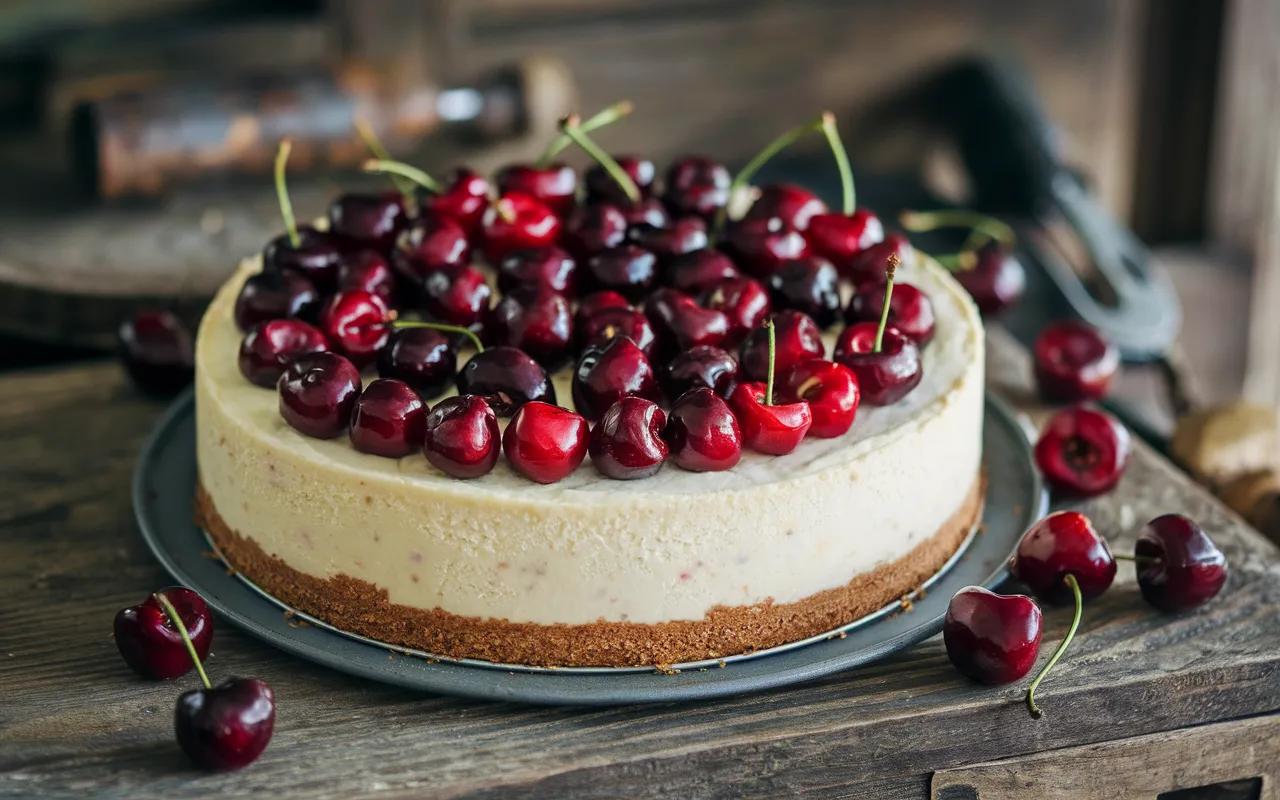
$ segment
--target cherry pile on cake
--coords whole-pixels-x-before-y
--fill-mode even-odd
[[[685,156],[660,172],[642,156],[611,157],[588,134],[628,113],[623,103],[582,122],[571,116],[539,162],[507,166],[491,179],[461,168],[445,182],[384,158],[367,166],[396,182],[394,192],[340,195],[315,227],[295,225],[283,181],[289,143],[283,143],[276,173],[286,231],[240,265],[204,316],[195,346],[199,517],[228,563],[275,596],[347,631],[449,657],[535,665],[664,665],[725,657],[807,638],[862,617],[917,587],[952,556],[980,518],[984,332],[978,309],[995,310],[1022,291],[993,220],[912,217],[912,225],[973,224],[975,246],[958,255],[965,285],[856,203],[853,178],[830,114],[786,133],[735,176],[711,157]],[[770,155],[807,133],[827,136],[844,186],[839,210],[793,184],[751,186],[751,178]],[[582,174],[554,159],[575,144],[595,162]]]

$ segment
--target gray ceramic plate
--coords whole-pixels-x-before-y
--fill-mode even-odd
[[[914,597],[910,613],[901,613],[897,602],[863,619],[812,639],[720,662],[676,665],[674,675],[649,669],[568,668],[552,670],[474,661],[452,661],[344,633],[297,611],[292,617],[312,624],[294,627],[282,611],[288,608],[239,575],[229,575],[223,564],[206,556],[211,544],[191,519],[196,479],[194,409],[190,392],[175,401],[146,444],[134,475],[133,500],[142,535],[155,555],[177,581],[201,593],[216,612],[243,629],[290,653],[344,672],[413,689],[482,699],[550,704],[603,705],[692,700],[756,691],[803,681],[871,662],[939,632],[950,596],[965,585],[995,586],[1007,576],[1006,563],[1021,533],[1046,511],[1047,500],[1031,458],[1030,447],[1013,413],[995,397],[987,396],[984,453],[988,484],[982,532],[972,534],[964,547],[926,586],[924,597]]]

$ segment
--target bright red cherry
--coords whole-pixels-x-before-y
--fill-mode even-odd
[[[1139,534],[1135,548],[1138,580],[1144,599],[1157,609],[1171,613],[1185,612],[1199,607],[1217,595],[1226,581],[1228,570],[1226,559],[1222,552],[1193,520],[1179,514],[1166,514],[1151,520]]]
[[[577,331],[580,351],[592,348],[602,348],[616,338],[623,337],[631,339],[647,357],[652,358],[657,350],[658,342],[657,335],[651,322],[642,312],[627,307],[602,309],[588,317]]]
[[[467,167],[455,170],[442,193],[428,195],[422,201],[422,206],[425,211],[452,218],[461,225],[469,237],[477,238],[481,231],[486,210],[489,206],[489,197],[490,189],[488,181],[482,176]]]
[[[243,284],[235,302],[234,319],[241,331],[249,331],[260,323],[270,320],[296,317],[313,308],[320,298],[320,294],[310,281],[297,272],[280,270],[270,270],[251,275]]]
[[[538,249],[515,252],[503,259],[497,269],[498,289],[505,293],[528,287],[545,287],[569,297],[576,295],[578,285],[576,260],[559,247],[552,246]]]
[[[880,220],[873,212],[865,209],[858,209],[849,215],[840,213],[818,214],[810,220],[805,235],[815,253],[829,260],[843,274],[853,274],[855,261],[866,249],[885,240],[884,230]]]
[[[1120,356],[1118,348],[1097,329],[1083,322],[1074,320],[1063,320],[1050,323],[1041,331],[1033,346],[1034,370],[1039,390],[1043,397],[1052,402],[1075,402],[1104,397],[1119,366]]]
[[[113,621],[114,641],[122,657],[129,667],[143,677],[155,680],[179,678],[195,666],[180,633],[153,593],[140,604],[120,610]],[[161,591],[173,606],[186,629],[197,654],[202,660],[208,657],[213,636],[213,617],[200,595],[184,587],[171,587]]]
[[[674,216],[699,216],[709,221],[719,210],[727,205],[732,177],[722,164],[703,156],[687,156],[674,162],[668,170],[664,181],[665,191],[663,199]]]
[[[526,477],[538,483],[548,484],[560,481],[577,469],[587,455],[589,431],[587,420],[575,412],[547,403],[534,401],[521,406],[512,418],[503,435],[503,450],[512,467]]]
[[[567,360],[573,337],[572,313],[569,302],[563,295],[550,289],[537,287],[508,293],[493,310],[491,332],[495,344],[516,347],[551,369]]]
[[[758,452],[771,455],[783,455],[793,452],[804,438],[813,422],[812,413],[807,402],[802,401],[777,405],[767,403],[766,385],[758,382],[748,382],[737,385],[728,398],[729,405],[740,424],[746,446]]]
[[[762,185],[759,195],[745,214],[743,218],[756,219],[780,218],[787,226],[799,231],[805,231],[810,225],[813,218],[828,211],[827,205],[811,191],[793,184],[780,183]]]
[[[687,392],[699,388],[709,388],[722,397],[727,397],[739,380],[738,362],[726,351],[717,346],[701,345],[680,352],[661,369],[659,377],[664,393],[668,398],[677,399]]]
[[[645,312],[652,322],[663,350],[669,352],[678,352],[705,345],[719,345],[727,338],[730,328],[727,315],[720,311],[701,307],[690,297],[674,289],[663,288],[656,291],[650,296],[645,305]]]
[[[457,353],[448,336],[444,332],[422,327],[412,327],[394,331],[387,344],[379,353],[377,362],[379,377],[397,379],[407,384],[425,399],[437,396],[455,379]]]
[[[1122,475],[1130,457],[1131,445],[1129,432],[1119,421],[1106,412],[1076,405],[1054,415],[1041,433],[1034,450],[1035,461],[1046,481],[1054,490],[1081,497],[1092,497],[1113,489]]]
[[[319,326],[335,349],[345,356],[358,368],[362,368],[375,360],[379,351],[386,345],[391,332],[389,322],[392,318],[390,310],[383,298],[369,292],[356,290],[340,293],[331,297],[320,312]]]
[[[456,326],[470,328],[484,322],[490,310],[492,291],[483,273],[476,266],[465,265],[436,271],[426,275],[422,290],[422,308],[435,320]]]
[[[813,419],[808,435],[820,438],[834,438],[844,435],[853,425],[860,398],[860,388],[854,373],[845,366],[818,357],[800,362],[788,374],[782,385],[782,396],[788,402],[806,402],[810,407]]]
[[[1088,600],[1099,596],[1111,586],[1116,573],[1116,562],[1107,544],[1084,514],[1076,511],[1058,511],[1045,517],[1031,527],[1023,536],[1010,562],[1011,573],[1043,601],[1055,605],[1071,604],[1073,593],[1066,579],[1067,574],[1075,576],[1083,600]]]
[[[772,310],[772,304],[767,291],[761,283],[752,278],[737,277],[724,280],[709,289],[702,297],[702,304],[708,308],[724,312],[728,318],[730,327],[726,343],[736,345],[757,329]]]
[[[668,415],[668,421],[663,434],[670,447],[669,459],[684,470],[697,472],[729,470],[740,462],[742,450],[742,432],[737,419],[725,401],[708,388],[699,388],[689,391],[676,400]]]
[[[771,315],[775,333],[775,374],[786,375],[802,361],[825,355],[825,348],[819,328],[811,318],[801,312],[790,310],[784,310]],[[769,334],[765,327],[761,326],[751,332],[743,342],[739,354],[739,364],[745,378],[755,381],[767,381],[768,365]]]
[[[194,372],[194,353],[191,336],[185,325],[171,311],[160,309],[141,309],[121,325],[117,333],[120,356],[131,379],[143,391],[162,396],[175,394],[191,383]]]
[[[515,348],[499,346],[488,348],[475,354],[457,373],[456,382],[459,394],[480,396],[499,417],[511,416],[520,406],[531,401],[541,401],[551,404],[556,402],[555,389],[546,370],[527,354]]]
[[[1025,595],[1000,595],[978,586],[969,586],[957,592],[950,601],[943,628],[944,644],[950,661],[962,674],[977,682],[993,685],[1007,684],[1019,680],[1029,672],[1037,659],[1042,632],[1042,614],[1038,605]]]
[[[588,202],[606,202],[620,204],[628,203],[629,199],[626,193],[604,167],[596,162],[588,168],[584,176]],[[656,172],[653,162],[640,156],[625,155],[613,157],[618,165],[633,182],[643,198],[649,198],[652,193]]]
[[[670,451],[662,436],[667,416],[655,402],[638,397],[623,397],[607,410],[590,434],[589,451],[594,467],[607,477],[619,480],[630,480],[650,477],[660,470]]]
[[[916,341],[892,326],[884,330],[881,349],[876,351],[875,346],[878,324],[869,322],[860,322],[848,326],[838,337],[832,360],[849,368],[857,378],[863,400],[872,405],[883,406],[892,404],[903,398],[919,384],[922,378],[922,357]]]
[[[266,748],[273,733],[275,716],[274,693],[263,681],[252,678],[231,678],[215,688],[204,688],[186,692],[179,697],[175,711],[175,733],[180,747],[196,765],[208,771],[224,771],[242,768],[256,760]]]
[[[889,305],[888,323],[914,340],[920,348],[924,348],[932,339],[935,331],[936,320],[932,304],[927,295],[911,284],[895,281]],[[882,280],[863,283],[851,297],[845,312],[845,320],[851,324],[859,322],[878,323],[883,313],[886,285]]]
[[[243,376],[252,383],[265,388],[273,388],[289,362],[300,355],[329,350],[326,336],[318,329],[297,319],[276,319],[261,323],[248,333],[242,341],[238,356],[238,365]]]
[[[372,194],[364,193],[345,193],[336,198],[328,208],[329,231],[345,253],[355,253],[363,250],[386,251],[393,245],[398,234],[408,221],[402,196],[396,191]]]
[[[897,256],[902,265],[915,265],[916,253],[909,240],[903,234],[891,233],[886,235],[882,241],[867,247],[849,261],[843,264],[836,262],[842,277],[851,280],[855,286],[870,281],[877,281],[883,279],[885,266],[890,256]]]
[[[656,257],[660,266],[666,266],[676,257],[708,248],[709,242],[706,222],[700,217],[683,217],[671,221],[666,227],[634,226],[628,229],[627,239],[653,253]]]
[[[307,436],[324,439],[336,437],[346,433],[352,412],[361,389],[361,380],[358,370],[345,358],[330,351],[302,355],[289,362],[278,383],[279,407],[281,415],[290,426]]]
[[[434,407],[426,417],[424,435],[424,454],[429,463],[452,477],[467,479],[477,478],[489,473],[497,463],[501,450],[501,437],[496,415],[485,400],[475,395],[461,395],[444,399]]]
[[[397,274],[412,287],[421,287],[428,276],[440,270],[459,267],[468,264],[471,256],[471,246],[465,230],[456,219],[436,214],[425,214],[412,222],[398,237],[391,255],[392,265]]]
[[[629,225],[627,217],[619,207],[613,204],[599,203],[576,208],[565,221],[561,235],[561,245],[581,263],[595,255],[623,244],[627,236]]]
[[[995,315],[1014,304],[1023,296],[1026,286],[1026,274],[1022,263],[1008,250],[990,242],[976,253],[976,260],[972,267],[954,270],[952,275],[968,292],[983,315]]]
[[[587,260],[585,266],[588,282],[593,288],[616,291],[633,302],[641,300],[656,282],[656,257],[651,253],[635,245],[625,244],[597,253]]]
[[[337,287],[339,292],[355,290],[367,291],[379,296],[390,305],[395,301],[397,290],[396,276],[387,258],[380,251],[364,250],[351,255],[339,265]]]
[[[802,234],[776,217],[738,220],[726,226],[722,246],[745,273],[764,279],[771,275],[785,262],[805,258],[811,255],[810,246]]]
[[[486,258],[491,265],[497,265],[508,255],[517,251],[547,247],[556,243],[561,231],[561,221],[550,208],[532,197],[517,192],[504,195],[485,210],[482,222],[482,248]]]
[[[681,291],[696,294],[709,290],[727,279],[739,277],[738,271],[729,257],[720,251],[704,248],[673,257],[664,270],[664,284]]]
[[[629,301],[619,293],[609,290],[592,292],[580,301],[575,316],[575,328],[580,330],[588,319],[598,311],[611,308],[631,309]]]
[[[354,448],[361,452],[391,458],[402,458],[419,449],[424,441],[427,407],[416,392],[407,384],[399,380],[383,378],[372,381],[357,398],[350,421],[349,436]]]
[[[515,164],[505,167],[498,172],[495,182],[500,195],[515,193],[526,195],[540,201],[559,217],[564,218],[572,211],[576,203],[575,195],[578,184],[577,172],[569,165],[557,162],[541,166],[529,164]]]
[[[574,407],[589,420],[598,420],[609,407],[625,396],[637,396],[657,402],[661,397],[660,389],[648,358],[635,342],[625,337],[617,337],[600,349],[591,348],[582,355],[573,376],[572,391]]]
[[[344,256],[336,240],[326,233],[305,226],[297,229],[299,243],[294,245],[287,234],[282,234],[269,242],[263,252],[263,271],[290,271],[305,277],[322,293],[332,291],[335,286],[337,267]]]
[[[831,326],[837,319],[840,307],[838,274],[831,263],[822,258],[810,257],[783,262],[768,278],[774,308],[793,309],[808,315],[823,329]]]

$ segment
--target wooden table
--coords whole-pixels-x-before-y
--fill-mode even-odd
[[[1117,492],[1088,506],[1094,520],[1120,550],[1128,550],[1140,525],[1161,512],[1180,511],[1199,520],[1227,553],[1232,572],[1224,593],[1200,613],[1162,616],[1143,604],[1127,564],[1112,590],[1088,606],[1074,646],[1040,690],[1046,717],[1032,721],[1021,703],[1025,683],[989,689],[968,683],[950,667],[937,637],[881,663],[786,690],[686,705],[589,710],[485,704],[417,694],[341,675],[285,655],[223,624],[208,665],[213,680],[237,674],[261,676],[277,690],[276,736],[258,764],[235,774],[206,776],[192,770],[172,739],[172,703],[196,678],[155,684],[137,679],[120,660],[110,637],[112,615],[168,582],[136,534],[129,498],[130,476],[141,441],[163,408],[130,390],[114,363],[18,373],[0,383],[0,797],[470,797],[822,797],[1151,798],[1166,790],[1239,780],[1216,796],[1277,798],[1280,772],[1280,553],[1170,465],[1141,445]],[[1026,384],[1023,354],[997,333],[991,346],[992,382],[1017,395]],[[1070,623],[1070,610],[1047,611],[1042,663]]]

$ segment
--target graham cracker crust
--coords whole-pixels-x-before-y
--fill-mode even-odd
[[[387,590],[343,574],[326,579],[301,573],[225,524],[202,485],[196,486],[196,521],[209,533],[225,562],[275,597],[338,628],[376,640],[445,656],[533,666],[661,666],[746,653],[804,639],[837,628],[879,609],[919,587],[953,555],[980,518],[986,481],[980,475],[959,510],[935,533],[903,557],[852,579],[847,585],[819,592],[794,603],[713,607],[702,620],[649,624],[601,621],[580,625],[522,623],[457,615],[439,609],[427,610],[390,603]]]

